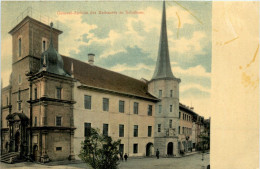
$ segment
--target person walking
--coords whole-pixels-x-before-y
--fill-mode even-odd
[[[126,152],[124,156],[125,161],[127,161],[128,156]]]
[[[156,155],[157,159],[159,159],[159,155],[160,153],[158,149],[157,148]]]
[[[123,161],[123,154],[124,153],[120,152],[120,160]]]

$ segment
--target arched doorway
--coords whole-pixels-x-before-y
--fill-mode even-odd
[[[167,146],[167,155],[173,155],[173,143],[171,142],[169,142]]]
[[[18,152],[19,151],[20,141],[20,133],[18,132],[16,132],[15,137],[15,152]]]
[[[148,143],[146,146],[146,156],[151,156],[153,151],[153,143]]]

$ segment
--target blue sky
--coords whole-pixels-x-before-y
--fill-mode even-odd
[[[1,58],[2,76],[4,85],[8,85],[8,78],[11,71],[11,38],[8,32],[14,25],[13,21],[28,7],[32,7],[36,15],[32,15],[37,18],[39,14],[52,17],[56,27],[63,31],[59,41],[59,53],[87,62],[87,53],[95,53],[95,65],[103,67],[138,79],[143,78],[150,80],[155,68],[158,50],[162,8],[162,2],[155,1],[151,2],[144,1],[140,2],[133,1],[133,2],[30,2],[2,2],[2,26],[1,35],[2,45]],[[168,38],[170,57],[173,74],[182,80],[180,84],[180,101],[185,104],[190,106],[194,106],[195,110],[206,117],[210,115],[209,104],[211,81],[211,2],[177,2],[169,1],[166,2]],[[81,15],[74,14],[68,15],[61,14],[61,12],[75,12],[73,11],[89,13]],[[117,12],[117,14],[99,14],[99,11],[106,12]],[[126,11],[131,12],[138,11],[142,14],[126,14]],[[97,14],[90,14],[91,11]],[[123,15],[118,13],[123,11]],[[57,20],[60,24],[55,24]]]

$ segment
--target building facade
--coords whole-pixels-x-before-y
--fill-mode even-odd
[[[201,131],[201,123],[192,124],[200,117],[191,109],[179,103],[179,87],[181,80],[173,75],[171,71],[167,34],[165,1],[163,4],[161,30],[158,55],[154,74],[150,81],[144,79],[138,80],[94,65],[94,54],[89,54],[89,62],[87,63],[58,54],[58,37],[63,32],[27,16],[9,32],[12,37],[12,72],[9,85],[2,89],[1,116],[1,153],[18,152],[21,158],[26,158],[36,161],[44,162],[77,158],[81,148],[81,143],[88,135],[89,128],[98,128],[102,134],[111,136],[115,140],[120,139],[121,143],[119,147],[120,151],[131,156],[152,156],[158,148],[162,156],[180,156],[181,151],[191,151],[194,143],[201,142],[197,139]]]

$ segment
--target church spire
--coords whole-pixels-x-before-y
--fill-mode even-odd
[[[173,75],[171,68],[169,55],[168,42],[167,33],[166,16],[165,1],[163,1],[162,22],[161,20],[161,32],[160,37],[158,54],[156,66],[152,79],[169,78],[175,78]]]

